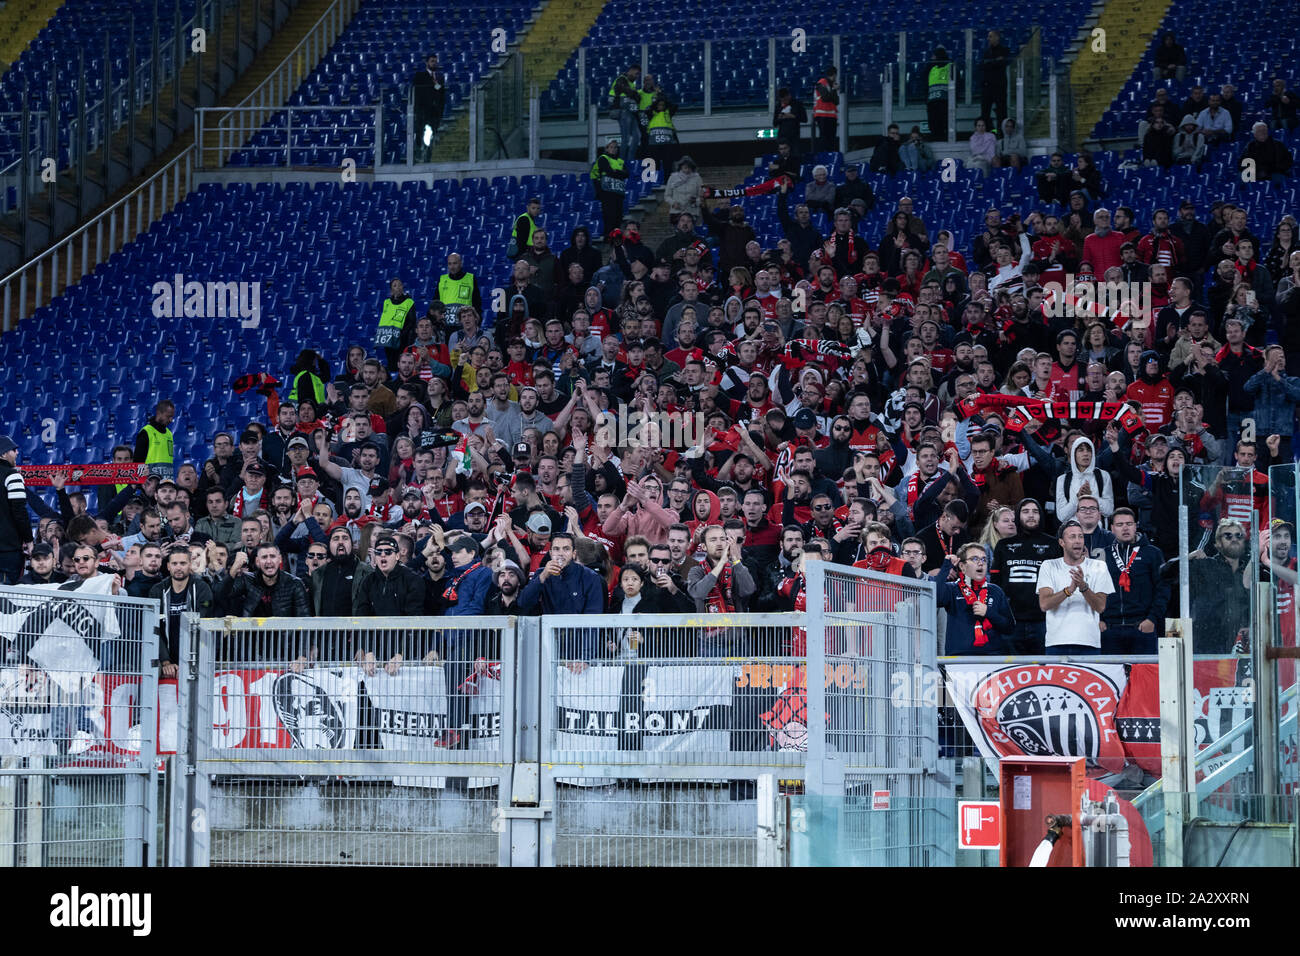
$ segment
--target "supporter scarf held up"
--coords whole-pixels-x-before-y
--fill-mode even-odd
[[[987,609],[988,595],[987,579],[981,581],[978,592],[972,585],[966,576],[962,575],[959,579],[958,586],[968,606],[973,609],[976,604],[983,604]],[[974,631],[975,635],[974,646],[979,647],[987,645],[989,640],[988,631],[989,624],[985,616],[975,616]]]

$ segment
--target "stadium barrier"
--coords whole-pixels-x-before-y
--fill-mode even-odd
[[[381,863],[391,865],[752,865],[787,861],[785,795],[806,791],[850,796],[888,785],[903,796],[934,792],[934,707],[925,715],[924,700],[900,701],[891,678],[933,671],[933,615],[923,611],[929,586],[853,570],[810,571],[810,593],[827,581],[855,598],[837,613],[370,619],[189,619],[178,690],[180,751],[171,777],[169,862],[173,865]],[[899,804],[897,860],[920,859],[933,824]]]
[[[513,770],[516,682],[516,618],[466,618],[193,620],[190,629],[191,647],[181,683],[180,708],[193,758],[173,789],[172,865],[337,865],[347,863],[391,865],[498,865],[510,847],[499,838],[502,801],[508,806]]]
[[[4,657],[0,664],[0,866],[153,866],[156,860],[158,686],[158,602],[112,595],[112,576],[98,576],[74,595],[49,587],[0,587],[0,626]]]

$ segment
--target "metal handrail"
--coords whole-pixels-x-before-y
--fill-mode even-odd
[[[1247,747],[1215,772],[1207,776],[1197,784],[1198,796],[1206,796],[1225,784],[1234,777],[1253,766],[1253,745]],[[1193,759],[1194,766],[1201,767],[1213,758],[1222,755],[1229,745],[1253,732],[1254,720],[1253,715],[1233,727],[1222,736],[1198,750]],[[1163,780],[1158,780],[1132,800],[1133,805],[1139,808],[1163,789]],[[1278,706],[1296,701],[1300,694],[1300,685],[1293,684],[1279,695]],[[1297,724],[1297,716],[1294,710],[1281,724],[1283,737],[1288,726]]]
[[[216,137],[216,145],[204,147],[208,151],[219,150],[223,167],[236,151],[245,150],[261,153],[284,153],[284,168],[292,168],[293,134],[304,130],[328,130],[339,132],[376,129],[374,149],[379,149],[379,106],[312,106],[280,106],[268,111],[268,115],[256,123],[239,124],[239,128],[224,124],[224,119],[213,125],[204,118],[210,114],[241,115],[262,112],[262,107],[205,107],[196,111],[196,127],[199,131],[199,136]],[[365,122],[361,125],[332,124],[325,126],[294,120],[295,115],[318,113],[324,112],[344,113],[355,112],[367,114]],[[285,118],[286,145],[282,146],[266,145],[251,145],[252,136],[268,128],[266,124],[283,114]],[[245,129],[251,129],[252,133],[244,140]]]
[[[208,127],[218,134],[218,167],[224,166],[231,154],[261,129],[270,117],[282,109],[299,86],[323,59],[325,54],[348,27],[361,6],[361,0],[336,0],[309,29],[304,37],[274,70],[233,108],[208,108],[205,112],[222,114],[220,119]],[[199,169],[205,168],[203,154],[206,150],[203,138],[204,127],[201,123],[196,126],[196,143],[200,144]],[[232,140],[237,144],[227,151],[224,144]]]
[[[175,206],[193,189],[195,147],[190,146],[122,198],[0,281],[0,316],[3,320],[3,331],[9,331],[19,319],[28,315],[29,285],[31,289],[33,311],[54,298],[59,292],[61,256],[64,288],[70,287],[145,230],[159,216]],[[80,242],[80,267],[73,276],[73,245]],[[17,312],[13,311],[15,283],[17,287]],[[90,238],[94,230],[93,250]],[[48,265],[48,288],[45,280]]]
[[[144,107],[143,94],[144,83],[153,79],[153,55],[137,64],[135,82],[128,77],[93,101],[86,104],[85,115],[95,120],[102,114],[104,101],[109,98],[117,105],[130,98],[132,90],[140,92],[139,101],[130,103],[130,109],[137,110]],[[205,0],[200,3],[192,17],[180,26],[182,35],[188,35],[198,23],[209,22],[203,16],[205,9],[208,14],[220,2],[224,8],[224,0]],[[180,62],[171,64],[171,70],[165,73],[160,67],[158,77],[160,87],[175,78],[183,67],[197,55],[189,52],[191,48],[189,44],[182,42]],[[87,150],[92,152],[99,144],[99,128],[93,120],[88,126],[88,137]],[[123,125],[127,113],[126,109],[114,109],[114,130],[102,131],[105,139]],[[0,170],[0,176],[8,174],[23,163],[22,157]],[[27,161],[38,166],[43,153],[39,148],[33,150]],[[31,111],[29,115],[49,116],[48,111]],[[165,47],[176,46],[174,38]],[[58,142],[58,131],[54,129],[55,142]],[[159,57],[168,63],[171,58]]]

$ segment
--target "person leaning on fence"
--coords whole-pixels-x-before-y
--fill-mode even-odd
[[[936,604],[948,612],[944,653],[950,655],[974,655],[1005,654],[1015,627],[1015,619],[1008,599],[1002,589],[989,581],[987,554],[982,544],[972,542],[964,545],[946,559],[930,576],[936,587]],[[951,583],[948,579],[954,567],[958,572],[958,578]]]

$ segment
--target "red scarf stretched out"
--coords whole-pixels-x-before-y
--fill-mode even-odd
[[[987,608],[988,595],[987,578],[982,581],[978,593],[971,585],[966,576],[962,575],[959,579],[958,586],[968,606],[973,608],[975,604],[984,604]],[[974,646],[979,647],[986,645],[989,639],[988,633],[989,623],[986,617],[976,615],[974,629],[975,637]]]
[[[1086,420],[1115,421],[1130,435],[1138,434],[1145,429],[1140,416],[1126,403],[1079,401],[1048,401],[1004,394],[983,394],[973,396],[958,403],[956,407],[966,418],[984,408],[1016,408],[1040,422],[1047,422],[1053,419],[1066,420]]]

